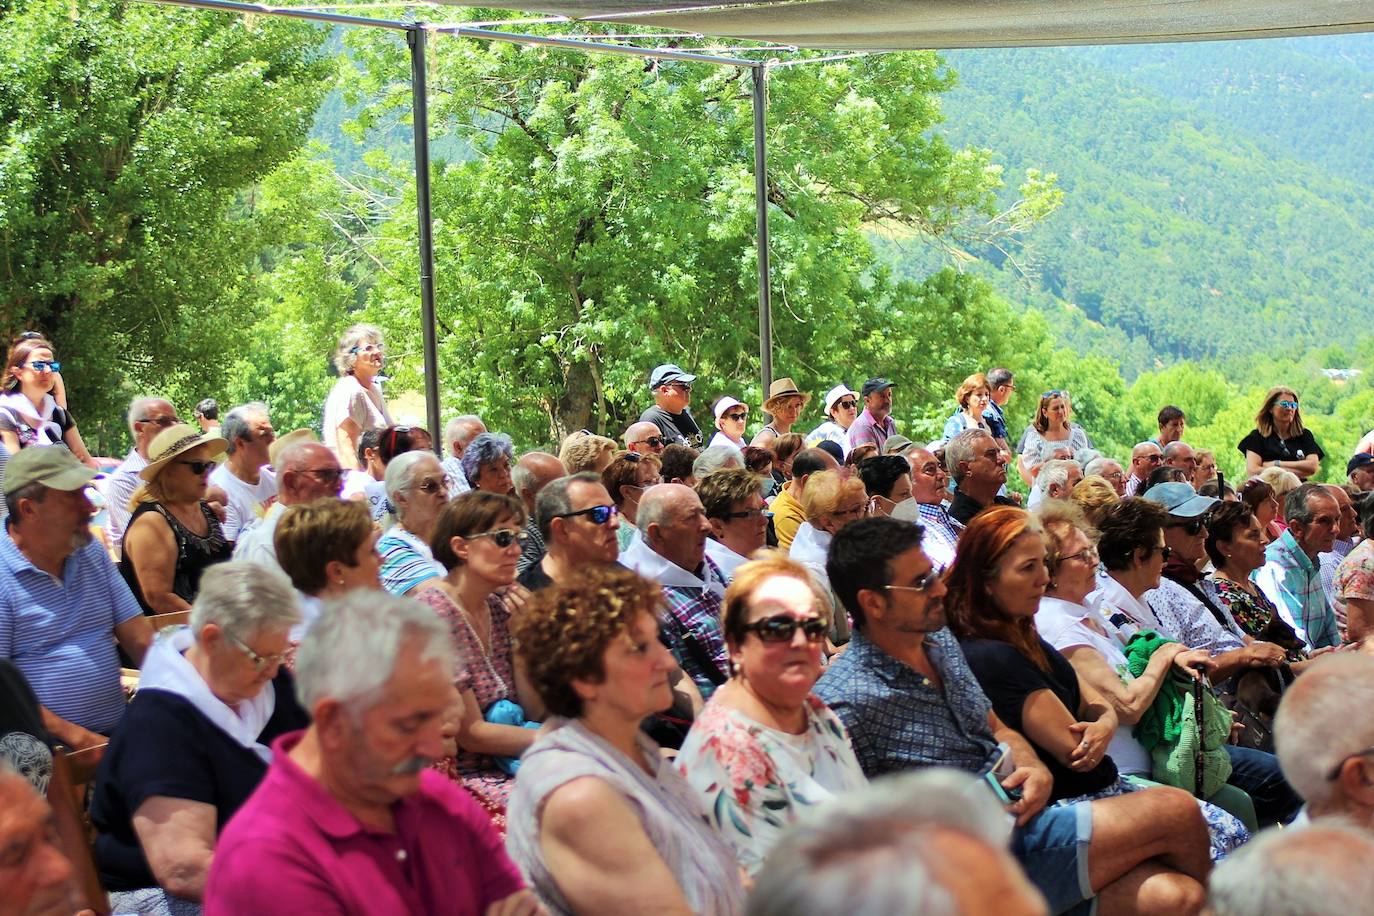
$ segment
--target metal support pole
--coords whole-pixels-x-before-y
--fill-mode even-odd
[[[442,455],[444,447],[440,418],[439,381],[434,287],[434,263],[433,259],[426,56],[427,38],[424,25],[416,23],[406,31],[411,60],[413,132],[419,251],[419,271],[427,422],[435,451]]]
[[[771,304],[766,141],[767,81],[767,66],[760,63],[753,65],[754,167],[756,202],[759,332],[762,391],[766,400],[773,377],[772,354],[772,327]]]

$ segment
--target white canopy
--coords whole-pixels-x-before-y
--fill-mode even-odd
[[[643,0],[533,0],[498,4],[525,11],[769,42],[815,49],[878,50],[1163,42],[1274,37],[1374,31],[1374,0],[1057,0],[763,0],[678,0],[674,3]]]

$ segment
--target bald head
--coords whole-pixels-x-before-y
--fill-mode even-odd
[[[693,489],[681,484],[664,483],[653,486],[644,492],[637,509],[636,524],[651,550],[689,572],[696,572],[702,564],[707,536],[711,529],[699,497]]]
[[[645,421],[639,421],[630,425],[625,432],[623,438],[626,448],[630,451],[642,454],[646,453],[661,454],[665,446],[661,432],[655,423]],[[657,439],[656,444],[650,443],[649,439]]]
[[[343,481],[338,460],[332,451],[321,443],[304,440],[299,440],[286,446],[277,457],[279,489],[279,500],[285,507],[328,497],[338,497],[342,489]]]
[[[1374,658],[1360,651],[1322,657],[1310,666],[1285,692],[1274,721],[1276,751],[1281,768],[1290,784],[1308,803],[1314,814],[1345,814],[1374,827],[1374,754],[1360,754],[1374,746]],[[1333,771],[1339,771],[1335,779],[1330,778]]]
[[[1303,829],[1267,830],[1228,857],[1212,874],[1209,883],[1209,912],[1216,916],[1246,916],[1281,913],[1296,916],[1342,916],[1366,911],[1374,895],[1374,872],[1368,865],[1374,858],[1374,835],[1343,819],[1320,820]]]
[[[544,452],[535,451],[522,455],[512,469],[512,482],[515,492],[524,502],[531,517],[534,517],[535,503],[538,494],[549,482],[567,475],[567,469],[557,456]]]

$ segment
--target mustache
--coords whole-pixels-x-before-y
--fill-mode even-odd
[[[424,756],[414,756],[400,762],[392,768],[391,775],[414,775],[434,764],[437,759]]]

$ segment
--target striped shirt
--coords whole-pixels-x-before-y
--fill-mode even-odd
[[[1282,617],[1305,642],[1309,650],[1341,644],[1335,613],[1328,601],[1322,582],[1320,569],[1296,542],[1290,530],[1266,547],[1266,564],[1251,574],[1251,578],[1274,604]]]
[[[121,721],[125,706],[113,629],[143,612],[100,542],[95,539],[68,556],[60,579],[34,567],[19,550],[6,529],[0,532],[0,657],[10,659],[26,677],[42,704],[56,715],[92,731],[107,734]]]
[[[446,574],[444,567],[434,560],[429,546],[399,525],[395,525],[379,538],[377,548],[382,560],[380,575],[381,584],[386,591],[402,597],[419,585]]]

